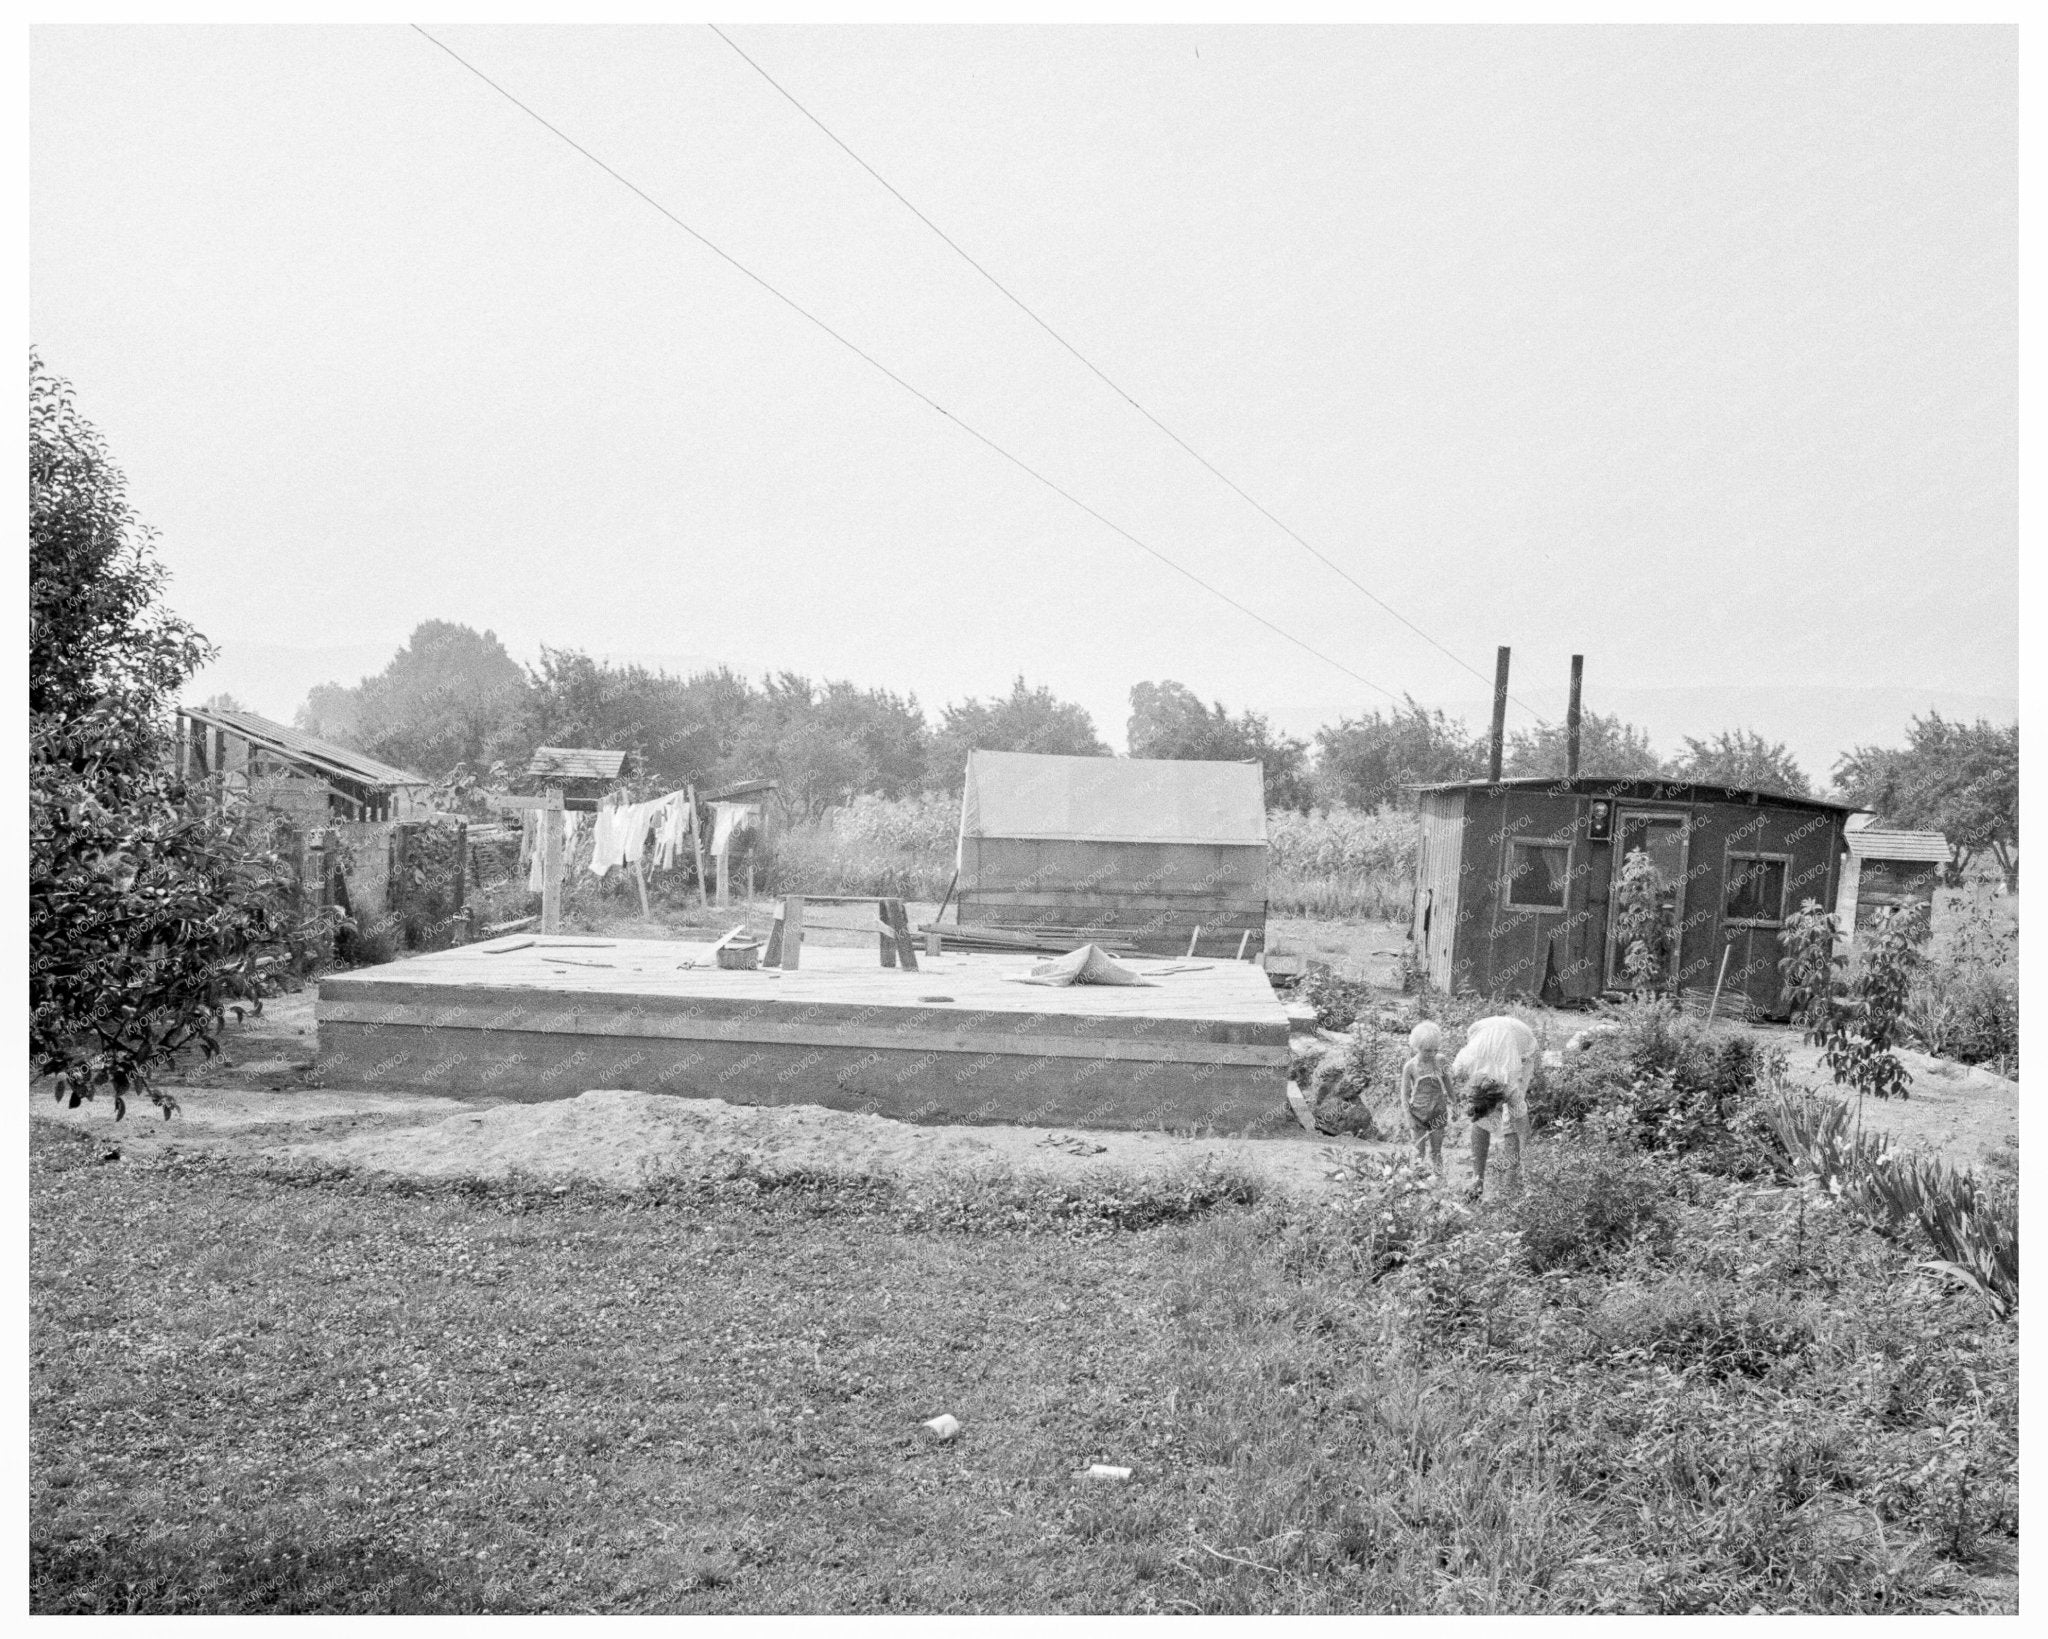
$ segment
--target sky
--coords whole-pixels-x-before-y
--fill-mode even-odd
[[[208,677],[285,716],[313,681],[355,681],[430,617],[493,630],[525,661],[545,644],[681,668],[714,661],[885,685],[936,708],[1026,678],[1083,703],[1119,749],[1132,683],[1167,678],[1297,731],[1413,697],[1483,716],[1496,644],[1514,650],[1512,728],[1561,711],[1569,655],[1586,654],[1589,706],[1635,701],[1661,744],[1725,709],[1825,760],[1815,700],[1964,702],[2017,696],[2015,41],[2010,28],[734,28],[732,37],[826,126],[1138,403],[1428,639],[1331,571],[1173,443],[978,274],[706,27],[449,28],[437,36],[736,260],[926,396],[895,384],[408,28],[41,27],[31,51],[31,337],[107,437],[172,574],[170,603],[224,647]],[[963,424],[1101,513],[1062,499]]]

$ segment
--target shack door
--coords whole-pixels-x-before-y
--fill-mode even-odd
[[[1607,985],[1613,989],[1627,989],[1630,983],[1624,963],[1629,951],[1618,930],[1622,917],[1621,878],[1630,854],[1645,852],[1659,875],[1658,906],[1664,931],[1653,983],[1666,983],[1672,966],[1679,958],[1680,935],[1684,912],[1689,829],[1685,815],[1622,809],[1617,814],[1608,921]]]

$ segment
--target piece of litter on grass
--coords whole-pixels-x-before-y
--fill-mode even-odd
[[[1123,1481],[1131,1478],[1132,1470],[1128,1467],[1100,1464],[1092,1464],[1086,1474],[1090,1479]]]
[[[955,1437],[960,1430],[961,1426],[957,1419],[949,1414],[943,1414],[925,1422],[923,1426],[930,1431],[940,1441],[948,1441]]]

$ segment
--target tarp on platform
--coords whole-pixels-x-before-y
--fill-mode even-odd
[[[1262,846],[1268,842],[1262,767],[1256,762],[1216,762],[1046,755],[975,750],[968,755],[960,836],[1005,839]]]

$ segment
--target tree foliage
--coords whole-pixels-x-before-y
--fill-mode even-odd
[[[1099,738],[1089,713],[1077,704],[1061,701],[1046,687],[1029,688],[1019,674],[1009,695],[982,700],[969,699],[945,708],[933,739],[928,764],[930,784],[942,789],[956,789],[963,778],[968,751],[976,749],[1062,755],[1109,756],[1109,748]]]
[[[1581,776],[1615,778],[1656,778],[1667,773],[1666,766],[1651,747],[1647,732],[1614,716],[1588,711],[1582,717],[1578,771]],[[1503,773],[1510,777],[1565,775],[1568,761],[1567,726],[1563,723],[1540,722],[1532,729],[1518,731],[1509,737],[1503,760]]]
[[[1386,806],[1414,806],[1411,786],[1476,778],[1485,773],[1485,746],[1440,710],[1426,710],[1409,697],[1389,714],[1375,713],[1322,728],[1317,735],[1316,795],[1325,804],[1371,811]]]
[[[1893,1050],[1903,1040],[1908,1002],[1923,959],[1920,948],[1927,935],[1925,906],[1889,907],[1878,912],[1871,926],[1858,936],[1859,960],[1853,971],[1837,948],[1837,920],[1809,898],[1779,933],[1785,997],[1808,1042],[1818,1044],[1835,1083],[1884,1099],[1907,1096],[1912,1078]]]
[[[1938,830],[1947,837],[1951,852],[1950,881],[1957,884],[1976,855],[1989,851],[2015,890],[2018,876],[2019,744],[2017,723],[1999,726],[1981,718],[1972,724],[1950,721],[1931,711],[1923,718],[1913,719],[1904,748],[1858,746],[1837,762],[1833,778],[1845,800],[1874,812],[1883,824],[1897,828]]]
[[[1303,811],[1311,805],[1312,791],[1306,768],[1307,744],[1274,732],[1263,715],[1248,710],[1234,720],[1220,702],[1209,708],[1186,686],[1170,680],[1158,683],[1140,682],[1130,692],[1132,711],[1127,727],[1128,753],[1135,758],[1260,762],[1262,768],[1266,804],[1271,808]]]
[[[1674,762],[1670,771],[1680,778],[1697,783],[1802,797],[1814,796],[1811,783],[1784,744],[1771,742],[1748,729],[1721,732],[1708,739],[1685,738],[1683,752]]]
[[[29,992],[31,1064],[74,1104],[107,1088],[120,1117],[132,1092],[146,1091],[168,1115],[176,1101],[150,1083],[150,1072],[183,1047],[198,1045],[210,1054],[229,1006],[258,999],[273,972],[288,960],[295,927],[287,867],[267,843],[259,816],[232,816],[203,794],[186,791],[171,772],[170,720],[176,691],[213,652],[201,636],[160,606],[164,571],[97,431],[76,410],[69,388],[30,354]]]
[[[314,688],[296,719],[302,729],[356,748],[389,763],[439,779],[462,767],[476,769],[531,748],[522,745],[528,681],[494,633],[433,619],[419,625],[381,674],[364,679],[352,689],[330,684]]]

